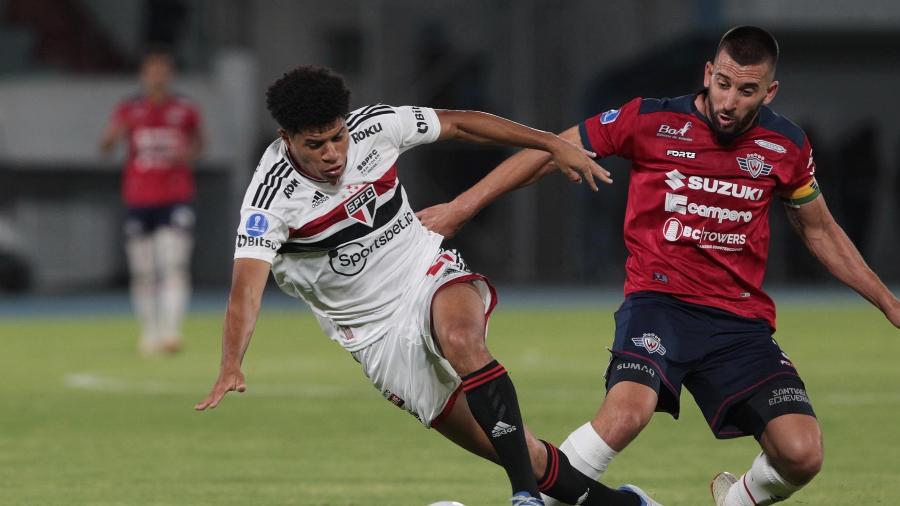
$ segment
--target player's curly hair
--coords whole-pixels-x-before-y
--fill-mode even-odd
[[[310,129],[316,129],[331,126],[334,121],[347,115],[349,110],[350,91],[341,75],[326,67],[309,65],[298,67],[286,73],[269,87],[266,92],[266,105],[271,115],[280,126],[291,135]]]

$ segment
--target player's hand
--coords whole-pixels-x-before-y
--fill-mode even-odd
[[[598,191],[596,179],[608,184],[613,184],[610,172],[605,169],[595,162],[596,154],[561,138],[551,153],[553,162],[564,175],[572,182],[579,183],[586,180],[592,191]]]
[[[244,392],[246,388],[244,376],[240,370],[225,372],[224,370],[220,375],[208,396],[202,401],[194,406],[195,410],[201,411],[207,408],[215,408],[226,394],[231,391]]]
[[[425,208],[415,214],[426,228],[448,239],[456,235],[456,234],[468,220],[456,207],[452,201]]]

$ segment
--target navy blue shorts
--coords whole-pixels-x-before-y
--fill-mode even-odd
[[[654,388],[660,394],[656,411],[668,412],[677,419],[680,409],[680,393],[682,384],[691,392],[715,436],[721,439],[752,435],[758,439],[769,421],[784,414],[797,413],[815,416],[804,385],[793,364],[772,337],[771,329],[764,320],[748,319],[723,310],[685,302],[664,294],[652,292],[638,292],[628,296],[615,315],[616,331],[611,360],[606,375],[607,390],[620,381],[634,381]]]
[[[153,233],[158,228],[168,226],[189,230],[193,227],[195,218],[192,206],[186,203],[152,207],[128,208],[125,224],[125,232],[127,236],[133,236]]]

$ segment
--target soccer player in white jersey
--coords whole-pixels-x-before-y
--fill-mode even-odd
[[[576,471],[555,447],[533,437],[524,427],[513,385],[503,366],[492,357],[485,344],[486,321],[497,300],[494,290],[484,276],[470,272],[457,253],[440,249],[442,237],[425,229],[411,209],[397,175],[397,159],[403,152],[418,145],[446,139],[501,143],[547,151],[561,167],[603,179],[609,175],[593,162],[586,151],[547,132],[538,131],[486,113],[374,104],[348,113],[350,96],[342,77],[324,67],[298,67],[274,83],[267,91],[267,107],[280,126],[279,137],[267,148],[247,190],[238,227],[232,287],[225,318],[221,370],[210,394],[195,409],[215,408],[227,392],[246,389],[241,366],[259,312],[262,295],[270,270],[283,291],[308,303],[324,332],[351,354],[384,397],[457,444],[504,467],[511,482],[514,505],[540,505],[539,491],[572,504],[639,505],[641,500],[633,493],[609,489]]]

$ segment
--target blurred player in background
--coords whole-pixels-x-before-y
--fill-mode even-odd
[[[182,345],[182,321],[190,299],[190,257],[193,244],[192,231],[194,223],[193,201],[195,186],[192,164],[203,148],[200,111],[192,102],[172,92],[171,85],[174,74],[173,57],[165,51],[155,50],[146,54],[141,64],[140,75],[143,92],[118,104],[100,142],[100,150],[106,155],[123,139],[127,140],[128,152],[123,178],[122,197],[127,210],[125,232],[132,301],[141,326],[139,349],[143,355],[178,352]]]
[[[414,215],[397,175],[397,158],[404,152],[419,145],[450,139],[526,146],[544,151],[559,165],[587,175],[603,172],[580,147],[556,137],[485,113],[375,104],[348,113],[350,93],[342,77],[323,67],[298,67],[274,83],[267,91],[267,107],[280,127],[278,137],[265,152],[247,190],[238,228],[232,286],[226,313],[220,374],[207,398],[195,406],[199,410],[216,406],[227,392],[246,389],[241,367],[259,312],[262,294],[270,271],[283,291],[308,303],[324,332],[349,352],[384,397],[463,448],[502,465],[510,478],[513,505],[541,505],[540,491],[574,504],[634,505],[647,504],[634,490],[612,491],[571,467],[554,446],[535,439],[524,427],[514,386],[504,367],[491,356],[485,342],[487,319],[497,300],[493,287],[484,276],[471,272],[456,251],[440,249],[442,237],[426,230]]]
[[[630,254],[626,264],[625,301],[615,315],[616,333],[606,377],[608,394],[594,419],[572,433],[560,447],[574,466],[595,479],[601,477],[611,460],[639,434],[657,410],[678,416],[681,385],[692,393],[717,439],[754,435],[763,450],[739,479],[726,472],[716,476],[710,486],[716,506],[767,505],[787,499],[816,476],[823,462],[822,434],[804,385],[792,362],[771,337],[775,329],[775,306],[762,288],[769,243],[768,210],[773,199],[781,199],[792,224],[810,250],[832,274],[879,308],[893,325],[900,328],[900,303],[868,266],[828,210],[815,179],[812,149],[803,130],[766,107],[776,95],[777,42],[765,29],[744,26],[726,32],[704,74],[704,91],[672,99],[635,99],[620,107],[590,118],[561,135],[603,156],[614,154],[633,160],[625,222],[625,241]],[[506,192],[535,180],[554,169],[542,152],[526,151],[515,155],[454,201],[419,212],[424,226],[449,237],[484,206]],[[582,176],[562,168],[575,181]]]

